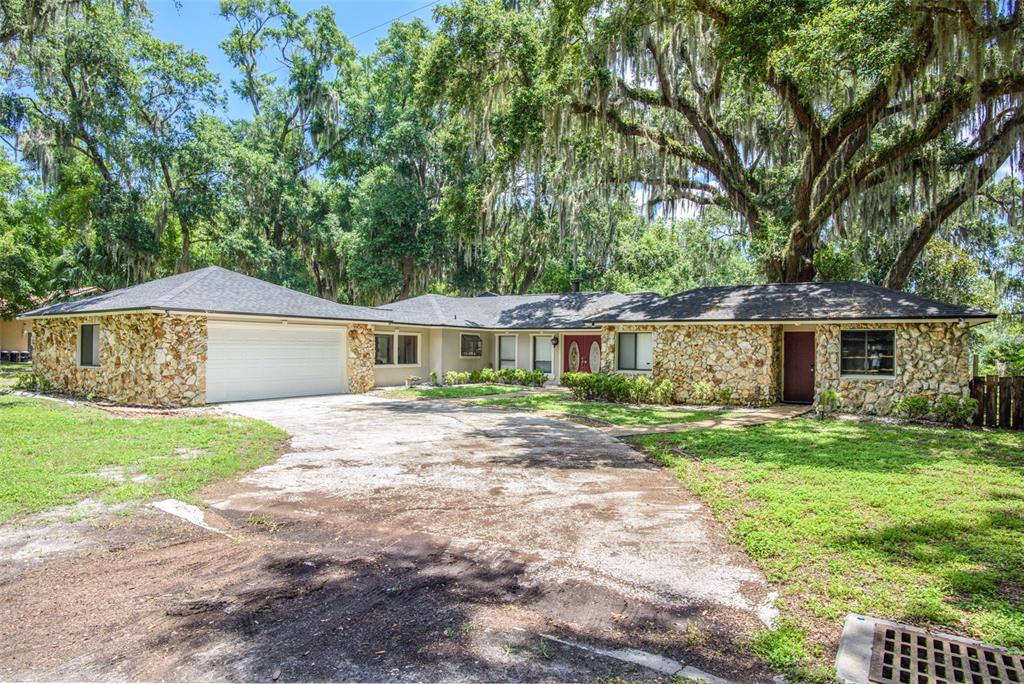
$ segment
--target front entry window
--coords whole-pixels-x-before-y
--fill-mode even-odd
[[[552,345],[550,340],[547,336],[541,337],[535,336],[533,339],[533,370],[539,370],[549,374],[552,372]]]
[[[517,337],[513,336],[499,336],[499,369],[505,369],[507,368],[512,369],[516,368],[517,361],[516,356]]]

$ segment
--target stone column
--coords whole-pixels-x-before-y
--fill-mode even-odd
[[[348,388],[351,393],[364,393],[369,391],[375,386],[374,369],[374,331],[372,326],[364,324],[353,324],[348,327],[347,372]]]

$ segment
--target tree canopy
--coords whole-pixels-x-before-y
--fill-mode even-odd
[[[421,21],[393,22],[369,54],[359,54],[326,6],[301,14],[285,0],[221,0],[222,50],[235,72],[226,84],[208,68],[206,56],[156,37],[144,4],[136,0],[11,0],[1,3],[0,137],[7,147],[0,171],[0,315],[10,315],[42,295],[80,285],[121,286],[213,263],[335,300],[376,305],[430,291],[451,293],[561,291],[580,281],[585,288],[672,292],[699,286],[764,281],[860,279],[962,303],[1019,312],[1023,282],[1020,222],[1024,75],[1018,0],[774,0],[457,0],[436,8],[436,30]],[[249,112],[231,119],[224,109],[230,91]]]

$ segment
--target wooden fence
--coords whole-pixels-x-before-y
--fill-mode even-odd
[[[1024,377],[1002,377],[991,375],[973,377],[970,386],[970,395],[978,401],[978,410],[974,419],[975,424],[980,426],[995,427],[1018,430],[1024,430]]]

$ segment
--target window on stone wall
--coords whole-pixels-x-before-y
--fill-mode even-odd
[[[894,376],[895,347],[894,330],[843,330],[841,334],[841,374],[859,375],[864,374],[886,376]]]
[[[653,363],[653,333],[618,333],[618,369],[629,371],[647,371],[652,369]]]
[[[100,326],[97,324],[86,324],[80,326],[79,345],[79,365],[87,367],[99,367],[99,330]]]
[[[483,341],[481,335],[471,334],[462,334],[460,337],[460,356],[470,358],[478,358],[483,356]]]

